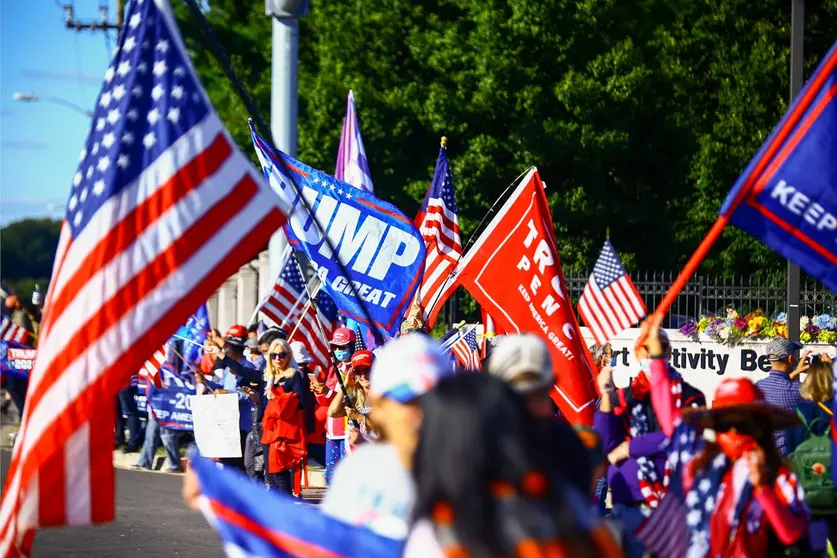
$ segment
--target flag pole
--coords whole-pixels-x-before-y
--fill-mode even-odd
[[[725,228],[729,221],[729,212],[718,217],[714,224],[686,264],[682,269],[663,299],[654,311],[654,316],[661,317],[665,315],[679,294],[685,286],[718,238]]]
[[[335,375],[342,391],[344,406],[353,408],[353,402],[349,396],[340,371],[339,364],[333,350],[332,350],[330,341],[325,334],[325,330],[320,319],[318,310],[315,306],[313,314],[320,334],[328,347],[328,352],[335,371]],[[313,296],[309,290],[307,283],[303,282],[308,299],[308,304],[313,306]],[[304,274],[298,260],[294,256],[294,260],[301,275],[304,280]],[[354,419],[350,419],[355,428],[359,430],[359,425],[358,421]],[[302,316],[301,316],[298,322],[298,326]]]
[[[193,18],[197,23],[213,55],[220,65],[227,78],[242,101],[255,124],[263,134],[262,140],[273,149],[278,152],[264,137],[272,137],[271,131],[255,103],[233,68],[228,55],[221,45],[203,13],[195,0],[184,0]],[[286,161],[281,157],[277,157],[284,168],[286,175],[290,180],[297,198],[310,217],[324,241],[334,255],[338,253],[333,241],[326,233],[321,223],[315,218],[313,209],[308,200],[304,197],[295,177],[295,170],[290,168]],[[352,294],[358,301],[360,309],[369,324],[374,324],[369,311],[353,282],[349,281],[347,285],[351,288]],[[377,344],[384,345],[383,337],[376,327],[370,327]],[[335,260],[345,278],[349,276],[346,265],[336,256]]]
[[[303,317],[305,316],[312,305],[312,299],[309,298],[298,319],[296,324],[288,337],[289,342],[292,340],[300,325]]]
[[[462,251],[457,259],[456,263],[451,270],[428,308],[424,312],[428,317],[437,303],[441,295],[457,272],[458,264],[467,252],[470,247],[476,240],[479,236],[478,233],[488,217],[493,213],[497,205],[503,200],[510,189],[517,184],[520,179],[534,167],[529,167],[519,175],[508,185],[489,209],[478,224]],[[443,147],[447,140],[443,135]]]

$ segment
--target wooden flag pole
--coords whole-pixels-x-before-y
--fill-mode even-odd
[[[300,325],[303,318],[311,307],[313,298],[309,298],[305,306],[299,316],[295,325],[293,329],[288,337],[288,342],[290,342],[293,338]]]

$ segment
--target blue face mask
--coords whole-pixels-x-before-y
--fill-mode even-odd
[[[641,370],[648,375],[650,375],[650,368],[651,360],[650,358],[646,358],[644,359],[640,359],[640,362],[639,362]]]
[[[339,348],[334,350],[334,354],[338,361],[344,362],[348,362],[351,358],[352,353],[350,349],[346,348]]]

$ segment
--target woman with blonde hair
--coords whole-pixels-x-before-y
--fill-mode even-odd
[[[299,471],[305,448],[302,421],[302,413],[304,406],[304,381],[295,364],[289,343],[284,339],[276,339],[270,345],[264,374],[265,386],[265,396],[269,401],[266,406],[262,424],[264,432],[262,440],[265,459],[265,483],[268,488],[291,493],[294,482],[294,468]]]
[[[803,400],[794,410],[804,424],[785,432],[785,443],[789,453],[790,464],[800,479],[804,490],[806,503],[812,512],[812,521],[820,521],[826,524],[828,537],[833,547],[837,547],[837,489],[834,485],[834,463],[828,464],[827,459],[830,454],[831,436],[834,425],[832,409],[835,395],[833,391],[833,362],[830,356],[823,354],[812,356],[810,364],[806,371],[807,376],[800,390]]]

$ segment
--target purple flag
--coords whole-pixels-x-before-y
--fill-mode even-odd
[[[339,147],[336,167],[334,177],[367,192],[374,194],[374,189],[358,122],[353,93],[350,89],[348,95],[346,113],[343,125]]]

